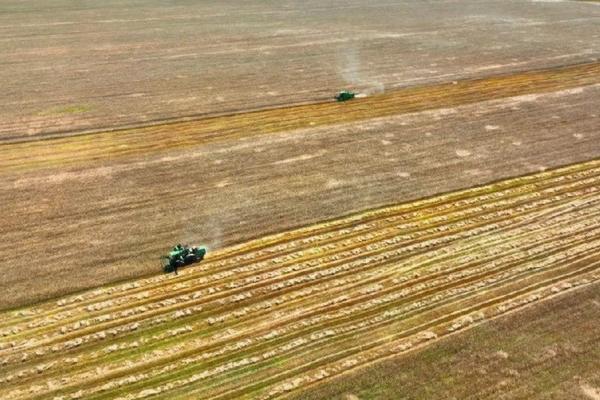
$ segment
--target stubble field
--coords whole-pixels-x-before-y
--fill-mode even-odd
[[[159,272],[158,257],[174,242],[204,243],[213,249],[370,208],[406,201],[599,157],[599,88],[597,4],[578,2],[483,1],[456,7],[453,1],[429,3],[398,2],[282,3],[276,7],[264,3],[182,4],[110,2],[73,4],[63,0],[41,8],[31,1],[2,3],[0,75],[5,94],[0,101],[0,236],[2,309],[111,282]],[[346,86],[369,96],[341,106],[331,102],[331,95]]]
[[[260,2],[56,1],[48,3],[9,0],[0,4],[0,261],[0,399],[320,399],[451,398],[595,398],[599,392],[596,351],[580,351],[599,342],[597,290],[600,284],[600,8],[596,1],[404,1]],[[207,245],[207,260],[174,276],[161,274],[159,256],[176,242]],[[359,91],[359,98],[340,105],[331,96],[345,87]]]
[[[215,1],[166,3],[156,0],[108,0],[103,2],[56,0],[42,8],[36,0],[5,0],[0,9],[0,80],[4,92],[0,100],[0,138],[18,138],[142,124],[291,104],[329,100],[335,91],[348,87],[364,92],[375,93],[425,84],[594,61],[600,52],[599,8],[597,4],[573,1],[483,0],[459,4],[453,0],[417,2],[377,0],[366,3],[359,0],[262,2],[233,0],[226,3]]]
[[[0,149],[3,180],[0,189],[3,222],[0,231],[6,239],[0,246],[5,272],[0,278],[4,306],[16,305],[141,274],[157,273],[160,269],[158,258],[170,244],[179,242],[204,243],[212,250],[263,235],[406,199],[415,199],[597,157],[600,152],[597,104],[600,95],[598,65],[594,63],[394,92],[349,103],[303,106],[123,131],[46,140],[6,143]],[[14,250],[14,242],[27,246],[27,257]]]
[[[371,211],[264,238],[214,252],[206,262],[177,276],[159,276],[87,292],[2,315],[0,349],[4,373],[0,395],[13,399],[115,398],[126,399],[154,398],[259,399],[281,398],[362,366],[418,348],[427,343],[545,299],[600,281],[600,162],[594,161],[419,201]]]
[[[489,398],[493,399],[592,400],[600,394],[600,328],[597,323],[600,318],[600,284],[596,283],[582,290],[571,292],[532,306],[497,320],[476,326],[470,331],[443,339],[421,351],[387,360],[371,367],[361,369],[292,396],[296,400],[367,400],[374,399],[387,400],[410,399],[421,400],[474,399]]]

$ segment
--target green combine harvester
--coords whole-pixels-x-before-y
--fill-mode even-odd
[[[165,273],[173,272],[177,273],[177,268],[202,261],[206,253],[206,248],[202,247],[192,247],[185,245],[178,244],[172,248],[172,249],[167,256],[163,256],[163,268]]]
[[[350,100],[355,98],[355,93],[350,91],[344,90],[343,90],[336,95],[335,98],[338,102],[342,102]]]

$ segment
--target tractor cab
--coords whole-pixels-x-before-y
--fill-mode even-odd
[[[177,268],[202,261],[206,253],[206,248],[202,247],[192,247],[185,245],[178,244],[172,248],[172,249],[167,256],[163,256],[163,268],[164,272],[173,272],[177,273]]]
[[[342,102],[350,100],[355,98],[355,93],[347,90],[343,90],[336,95],[335,98],[338,102]]]

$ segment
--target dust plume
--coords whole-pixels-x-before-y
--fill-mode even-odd
[[[355,89],[360,91],[360,95],[366,96],[385,92],[385,88],[383,83],[366,75],[363,69],[361,69],[361,60],[359,51],[355,46],[345,43],[344,46],[339,48],[337,60],[338,68],[338,72],[346,82],[353,87],[347,89]]]
[[[223,232],[220,224],[214,218],[199,218],[186,221],[186,225],[182,232],[180,242],[183,244],[187,244],[193,246],[202,246],[206,247],[208,251],[220,248],[223,243]]]

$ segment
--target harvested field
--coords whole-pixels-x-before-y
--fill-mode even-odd
[[[532,95],[569,89],[600,85],[600,62],[494,77],[421,87],[392,92],[341,104],[333,102],[238,114],[206,119],[197,121],[86,135],[48,141],[40,140],[12,143],[0,147],[0,169],[5,172],[22,171],[47,167],[67,167],[75,164],[117,158],[129,155],[142,155],[170,149],[195,146],[200,142],[205,143],[231,141],[249,137],[323,125],[331,125],[399,114],[456,107],[460,105],[510,97]]]
[[[586,62],[597,61],[600,54],[600,7],[590,2],[556,1],[478,0],[457,6],[454,0],[433,1],[339,0],[324,2],[316,0],[271,2],[231,0],[226,3],[211,1],[166,3],[162,1],[107,0],[102,2],[58,0],[42,5],[37,0],[3,0],[0,6],[0,81],[3,87],[0,102],[0,139],[74,132],[228,112],[330,99],[335,91],[348,86],[362,92],[373,93],[418,85]]]
[[[176,276],[157,276],[91,291],[0,314],[1,398],[22,399],[129,399],[156,398],[259,399],[284,398],[316,384],[377,361],[421,347],[494,318],[600,282],[600,161],[596,160],[409,203],[373,210],[232,246],[211,253],[207,261]]]
[[[399,356],[334,380],[294,396],[298,400],[387,400],[410,399],[418,400],[485,399],[592,400],[600,391],[600,284],[596,283],[580,291],[569,293],[535,305],[506,317],[480,325],[467,332],[446,338],[433,345],[407,355]]]
[[[135,130],[0,145],[0,220],[0,257],[4,262],[0,282],[0,307],[5,308],[100,285],[120,279],[159,272],[158,256],[173,242],[205,243],[213,249],[362,210],[465,188],[510,177],[600,157],[600,114],[596,108],[600,98],[598,65],[594,63],[463,82],[402,90],[342,105],[332,104],[259,112]],[[15,243],[27,250],[27,258],[14,251]]]
[[[458,398],[532,398],[532,394],[596,400],[600,393],[597,351],[581,351],[597,344],[600,275],[600,9],[597,1],[524,0],[432,1],[207,1],[109,0],[102,2],[7,0],[0,3],[0,261],[0,399],[31,400],[174,399],[255,400],[309,398],[356,400],[402,396],[432,398],[432,393]],[[174,275],[161,274],[160,256],[175,242],[207,246],[205,261]],[[359,92],[351,102],[335,103],[332,95],[343,89]],[[410,374],[397,373],[404,363],[415,363]],[[455,355],[472,340],[477,343],[464,355]],[[426,386],[424,370],[436,376]],[[514,335],[492,336],[496,329]],[[498,347],[490,360],[487,347]]]

